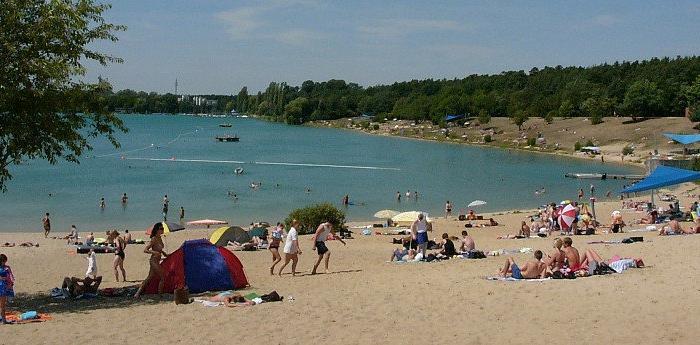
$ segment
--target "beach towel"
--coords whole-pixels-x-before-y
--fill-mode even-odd
[[[44,313],[30,312],[26,313],[20,313],[6,314],[5,317],[7,321],[16,324],[21,324],[39,322],[43,322],[48,321],[53,319],[49,314]],[[25,318],[30,316],[34,316],[33,318],[23,319],[22,317],[24,314]]]
[[[510,281],[517,282],[522,281],[539,282],[544,281],[551,280],[551,278],[547,278],[527,279],[519,279],[511,277],[486,277],[487,280],[494,281]]]

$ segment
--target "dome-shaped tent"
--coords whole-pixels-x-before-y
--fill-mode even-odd
[[[163,292],[172,293],[175,288],[187,286],[191,293],[198,293],[208,291],[218,291],[244,288],[249,285],[240,260],[230,251],[223,247],[215,245],[205,239],[185,241],[179,249],[169,255],[161,264],[164,274]],[[144,293],[151,294],[158,293],[158,279],[150,279]]]

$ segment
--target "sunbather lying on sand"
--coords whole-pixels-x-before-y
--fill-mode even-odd
[[[499,274],[503,277],[507,277],[509,275],[516,279],[535,279],[544,277],[546,266],[542,259],[543,254],[540,250],[536,250],[534,253],[535,260],[531,260],[525,263],[521,268],[517,265],[512,257],[508,257],[502,270],[499,270]]]
[[[418,261],[422,260],[423,256],[414,249],[396,248],[392,254],[391,261],[403,261],[407,262],[414,261]]]
[[[20,243],[18,246],[16,243],[12,243],[6,242],[0,247],[13,247],[17,246],[24,247],[39,247],[39,245],[38,243],[36,244],[32,242],[26,242]]]
[[[237,293],[233,293],[229,291],[225,291],[213,296],[203,299],[210,302],[221,302],[225,303],[225,305],[230,307],[234,307],[241,304],[248,305],[254,305],[255,303],[251,301],[247,301],[243,296]]]
[[[691,229],[686,230],[682,228],[677,220],[671,220],[667,226],[663,226],[659,232],[659,235],[663,236],[666,235],[675,235],[688,234],[692,234],[696,233],[697,226]]]
[[[94,279],[87,277],[82,279],[75,277],[70,277],[72,278],[65,277],[62,285],[62,289],[67,290],[70,296],[74,298],[83,295],[84,293],[88,293],[97,294],[99,286],[102,280],[102,276],[98,276]]]

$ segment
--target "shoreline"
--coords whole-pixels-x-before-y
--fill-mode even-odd
[[[369,130],[356,127],[334,126],[325,125],[316,121],[311,121],[303,125],[316,128],[330,128],[361,133],[374,136],[383,136],[406,139],[456,145],[464,145],[474,147],[508,150],[513,150],[518,152],[542,154],[546,155],[592,161],[600,160],[600,156],[578,155],[574,152],[570,152],[567,150],[535,150],[519,146],[510,146],[466,141],[452,140],[442,140],[435,138],[420,137],[413,135],[409,135],[393,134],[389,132],[380,130]],[[625,161],[619,160],[605,161],[604,164],[612,164],[637,169],[642,169],[646,166],[645,162],[633,161],[631,159]],[[331,121],[336,121],[351,120],[350,117]],[[327,119],[320,122],[330,122]],[[491,142],[496,144],[496,141]]]

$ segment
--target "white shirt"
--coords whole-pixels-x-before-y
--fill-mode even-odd
[[[415,224],[417,233],[422,233],[427,231],[427,222],[424,218],[423,220],[417,220]]]
[[[88,267],[86,271],[86,276],[94,275],[95,277],[97,274],[96,255],[93,251],[93,253],[89,253],[87,258],[88,262]]]
[[[324,230],[316,237],[315,241],[319,241],[324,242],[326,241],[331,231],[331,226],[329,225],[324,225]]]
[[[298,235],[297,230],[293,227],[291,227],[289,232],[288,232],[284,247],[283,252],[287,254],[296,254],[298,251],[298,247],[296,243],[294,242],[298,240]]]

